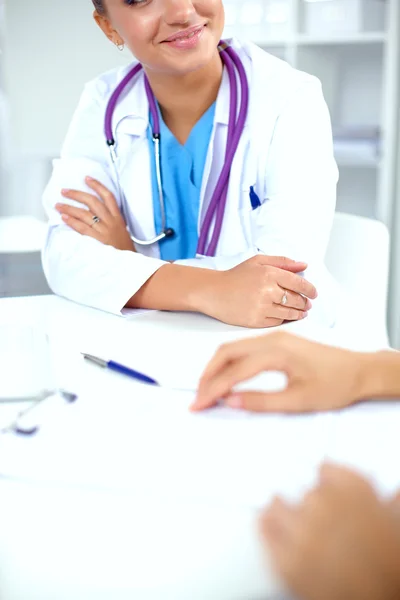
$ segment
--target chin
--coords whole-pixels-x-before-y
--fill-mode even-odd
[[[200,70],[206,67],[207,65],[210,61],[210,59],[206,60],[196,61],[194,61],[190,64],[184,65],[177,65],[175,70],[176,74],[184,75],[192,73]]]
[[[188,54],[175,57],[171,60],[165,61],[165,71],[179,75],[185,75],[202,69],[210,63],[213,57],[217,44],[215,44],[215,48],[200,51],[200,50]]]

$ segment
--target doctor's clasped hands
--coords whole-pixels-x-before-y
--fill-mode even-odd
[[[287,258],[261,255],[257,255],[226,271],[215,272],[217,277],[213,288],[201,304],[200,311],[222,321],[240,326],[256,328],[279,326],[286,320],[291,321],[305,319],[312,306],[310,299],[316,299],[317,293],[315,287],[300,275],[308,266],[304,263],[298,263]]]

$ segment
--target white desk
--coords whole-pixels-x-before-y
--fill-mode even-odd
[[[400,473],[395,462],[400,453],[400,408],[398,404],[367,405],[339,413],[296,417],[284,416],[244,417],[218,410],[202,415],[190,415],[186,409],[193,395],[187,392],[167,392],[147,387],[83,362],[79,354],[82,349],[121,361],[131,357],[131,365],[148,371],[149,360],[154,366],[152,376],[176,382],[193,380],[220,342],[250,333],[201,316],[149,312],[127,320],[84,308],[51,296],[0,300],[0,321],[34,320],[45,325],[50,334],[56,373],[60,385],[81,395],[75,405],[68,406],[34,439],[16,439],[5,445],[0,442],[0,473],[9,477],[0,477],[0,597],[4,600],[189,600],[257,600],[277,587],[264,563],[256,531],[258,509],[278,492],[295,499],[314,481],[318,464],[326,457],[354,465],[370,476],[385,495],[400,487]],[[309,336],[339,343],[338,332],[322,332],[305,322],[290,327]],[[364,326],[362,339],[341,338],[343,344],[366,348],[380,345],[377,339],[369,339]],[[0,419],[9,414],[14,408],[1,406]]]

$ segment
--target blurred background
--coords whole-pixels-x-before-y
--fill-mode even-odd
[[[225,0],[226,18],[225,37],[235,36],[252,41],[298,68],[316,75],[321,79],[332,118],[336,156],[340,171],[337,210],[381,220],[389,227],[391,235],[391,261],[388,320],[392,345],[400,347],[400,62],[399,50],[400,18],[399,0]],[[50,176],[52,158],[58,156],[63,139],[85,82],[102,72],[131,60],[129,51],[120,52],[106,40],[92,19],[91,0],[6,0],[5,16],[0,0],[0,13],[3,22],[1,47],[0,114],[1,123],[0,150],[2,154],[0,220],[0,295],[10,295],[49,292],[41,271],[37,246],[43,235],[44,215],[41,204],[41,194]],[[371,272],[371,287],[365,291],[366,303],[374,291],[374,274]]]

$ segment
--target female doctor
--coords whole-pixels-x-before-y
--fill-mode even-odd
[[[334,214],[337,171],[333,156],[330,119],[318,79],[294,69],[250,43],[220,42],[225,20],[222,0],[94,0],[94,18],[108,39],[121,50],[125,44],[139,61],[101,76],[86,85],[43,200],[51,222],[42,260],[52,290],[74,301],[118,314],[124,306],[201,312],[228,323],[250,327],[267,327],[306,317],[316,296],[326,318],[332,322],[332,291],[322,265]]]

